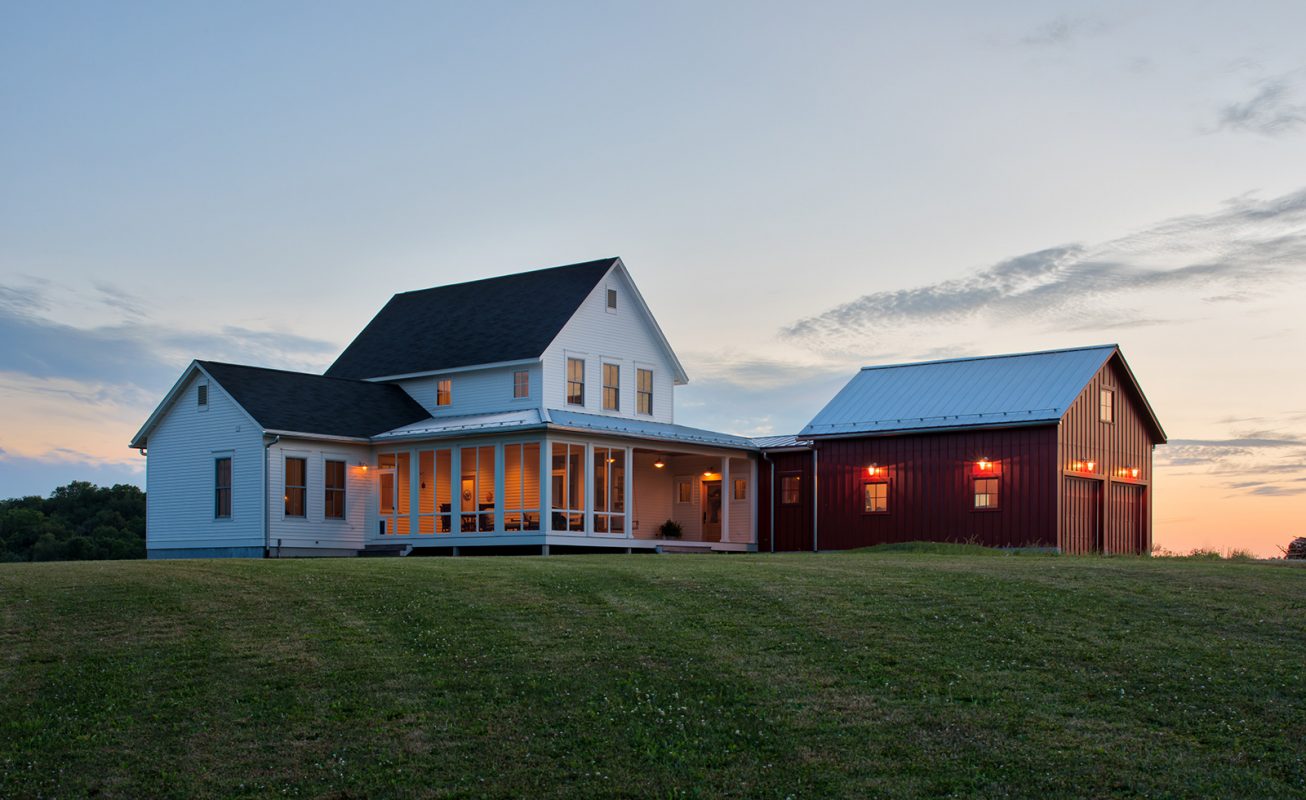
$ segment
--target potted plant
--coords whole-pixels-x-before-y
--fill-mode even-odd
[[[659,528],[659,532],[662,538],[676,539],[680,538],[683,532],[682,526],[678,522],[668,519]]]

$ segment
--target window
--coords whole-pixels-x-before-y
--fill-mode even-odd
[[[232,461],[231,457],[223,457],[215,459],[215,505],[214,510],[215,518],[223,519],[232,517],[232,474],[231,469]]]
[[[495,448],[491,446],[465,447],[461,449],[461,472],[460,495],[462,516],[460,529],[462,533],[477,532],[493,532],[495,528],[495,497],[494,492],[495,470]]]
[[[653,373],[651,369],[637,369],[637,412],[641,414],[652,415],[653,411]]]
[[[983,509],[997,509],[999,505],[999,479],[995,477],[988,478],[977,478],[974,482],[974,508],[978,510]]]
[[[797,505],[800,501],[800,475],[781,475],[780,497],[781,496],[781,505]]]
[[[687,479],[677,479],[677,487],[676,502],[683,504],[692,503],[692,483]]]
[[[566,388],[566,403],[573,405],[584,405],[584,398],[585,392],[584,377],[585,363],[583,359],[567,358]]]
[[[593,453],[594,519],[594,532],[599,533],[615,533],[620,534],[625,532],[625,450],[594,447]]]
[[[1114,420],[1114,391],[1106,388],[1100,391],[1100,421],[1110,423]]]
[[[530,376],[529,371],[522,370],[513,372],[513,399],[529,398],[529,392]]]
[[[306,517],[306,459],[301,457],[286,457],[285,462],[284,485],[284,513],[286,517]]]
[[[451,394],[451,379],[446,378],[437,380],[436,406],[450,406],[452,401]]]
[[[602,367],[603,377],[603,409],[617,411],[620,406],[619,394],[620,390],[620,365],[604,363]]]
[[[733,479],[733,500],[747,500],[747,479]]]
[[[504,530],[509,531],[540,531],[540,443],[513,444],[504,444]]]
[[[866,482],[864,486],[864,513],[887,513],[888,484],[884,482]]]
[[[553,443],[551,457],[551,485],[552,529],[556,531],[584,531],[584,445]]]
[[[344,461],[336,460],[326,460],[324,466],[324,514],[327,519],[345,519],[346,473],[346,465]]]
[[[606,292],[606,301],[607,309],[614,310],[617,308],[617,290],[609,288]]]
[[[208,403],[208,394],[207,390],[208,388],[206,384],[199,384],[197,387],[197,405],[201,408],[207,407]]]
[[[418,455],[419,490],[418,507],[418,534],[447,534],[451,532],[452,504],[451,474],[452,450],[447,449],[421,451]]]

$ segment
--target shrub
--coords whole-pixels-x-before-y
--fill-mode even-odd
[[[664,538],[679,538],[683,535],[683,530],[681,525],[673,520],[667,519],[659,528],[659,533]]]

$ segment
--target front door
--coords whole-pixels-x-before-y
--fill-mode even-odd
[[[720,479],[712,481],[703,481],[702,502],[703,541],[721,541],[721,514],[722,488]]]

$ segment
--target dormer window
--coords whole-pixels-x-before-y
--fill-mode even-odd
[[[529,398],[529,371],[523,370],[513,372],[513,399]]]
[[[451,392],[451,379],[447,378],[437,380],[436,406],[450,406],[452,401]]]
[[[608,288],[606,292],[606,305],[608,310],[617,310],[617,289]]]

